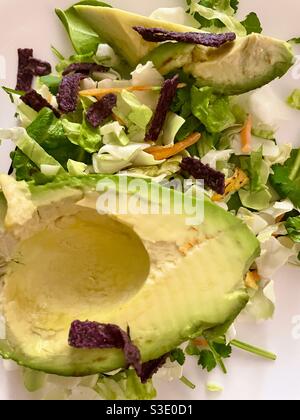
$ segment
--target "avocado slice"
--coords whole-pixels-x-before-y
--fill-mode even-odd
[[[132,200],[131,193],[125,194],[123,177],[109,177],[94,176],[57,178],[54,182],[43,186],[28,185],[3,174],[0,178],[2,190],[0,201],[1,210],[0,261],[3,276],[0,297],[3,314],[6,320],[6,339],[0,340],[0,354],[5,358],[14,360],[21,365],[36,370],[64,376],[85,376],[96,373],[111,371],[125,366],[123,354],[120,350],[79,350],[68,347],[68,334],[71,322],[78,319],[117,324],[124,329],[130,326],[132,339],[139,348],[144,362],[157,358],[173,349],[190,338],[205,333],[210,334],[228,327],[248,302],[248,296],[244,283],[245,274],[261,250],[257,239],[244,223],[206,198],[204,204],[205,218],[202,224],[189,226],[185,214],[134,214],[130,212],[99,212],[99,199],[107,200],[107,185],[116,185],[115,191],[126,200]],[[148,183],[146,189],[140,192],[144,202],[160,207],[162,194],[171,194],[171,204],[182,203],[182,193],[164,189],[158,184]],[[127,179],[126,186],[137,180]],[[195,197],[192,204],[200,204]]]
[[[149,53],[160,44],[145,41],[137,32],[133,30],[133,26],[155,27],[164,28],[171,31],[181,32],[194,31],[198,31],[193,28],[178,24],[147,18],[143,16],[121,10],[116,8],[98,7],[80,5],[75,7],[80,16],[104,39],[114,48],[119,55],[123,56],[126,61],[133,67],[137,65],[143,57]]]
[[[294,63],[292,48],[289,43],[258,34],[252,34],[245,37],[237,38],[235,42],[229,43],[217,49],[197,45],[171,42],[160,44],[145,41],[132,28],[133,26],[158,27],[173,31],[182,32],[196,31],[196,29],[161,21],[151,19],[117,9],[100,8],[88,6],[77,6],[76,10],[91,26],[97,32],[109,43],[133,66],[141,62],[153,61],[158,70],[164,75],[183,67],[185,72],[194,76],[199,86],[211,86],[218,92],[230,95],[241,94],[258,88],[285,74]]]

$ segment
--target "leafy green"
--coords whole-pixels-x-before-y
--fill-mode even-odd
[[[237,35],[242,36],[246,35],[246,31],[244,27],[234,16],[238,5],[236,1],[232,2],[229,0],[201,0],[198,4],[197,1],[191,0],[189,3],[190,8],[190,12],[200,24],[202,27],[211,29],[218,28],[226,27],[230,31],[237,33]]]
[[[272,185],[277,192],[281,198],[288,198],[292,201],[296,208],[300,208],[300,149],[294,149],[291,154],[291,158],[286,161],[284,165],[277,164],[272,167],[274,174],[270,178]]]
[[[0,140],[12,140],[15,144],[28,158],[32,162],[39,168],[43,165],[51,165],[60,167],[60,172],[63,173],[64,171],[63,167],[61,167],[59,162],[51,155],[33,138],[28,134],[24,128],[20,127],[16,127],[11,129],[0,129]]]
[[[183,366],[185,362],[186,357],[185,356],[184,351],[179,348],[177,348],[170,352],[170,359],[173,363],[174,362],[176,361],[179,365]]]
[[[297,37],[290,39],[288,42],[296,44],[300,44],[300,37]]]
[[[291,107],[300,110],[300,89],[295,89],[287,99],[287,104]]]
[[[61,82],[61,78],[57,76],[49,75],[47,76],[43,76],[39,79],[42,84],[47,86],[52,94],[55,95],[57,95],[59,88],[59,86]]]
[[[106,400],[153,400],[156,396],[156,391],[152,383],[152,381],[148,381],[146,384],[142,384],[140,380],[136,374],[134,370],[126,370],[111,376],[105,375],[101,375],[95,389],[100,396]]]
[[[212,351],[208,350],[202,350],[200,354],[199,360],[198,363],[202,368],[203,370],[207,370],[209,373],[217,367],[217,362]]]
[[[63,24],[69,35],[72,44],[77,54],[84,54],[92,52],[95,53],[99,44],[101,40],[98,34],[82,19],[81,19],[76,11],[74,6],[79,5],[87,5],[103,7],[111,7],[105,3],[101,2],[97,0],[85,0],[77,3],[68,9],[64,11],[60,9],[56,9],[56,13],[59,18]]]
[[[89,153],[93,153],[99,150],[101,143],[101,136],[99,130],[92,127],[87,123],[85,119],[82,124],[70,122],[66,118],[62,119],[62,124],[65,136],[69,139],[69,141],[75,145],[79,146],[83,149]]]
[[[209,372],[213,370],[219,365],[225,374],[227,372],[224,364],[223,359],[227,359],[231,356],[232,350],[231,346],[221,342],[214,342],[212,341],[207,343],[209,348],[205,349],[200,348],[191,341],[185,351],[189,355],[198,357],[198,365]]]
[[[70,143],[64,132],[62,121],[56,118],[53,112],[49,108],[44,108],[39,113],[37,117],[27,129],[27,134],[42,146],[44,150],[50,154],[55,159],[66,169],[68,160],[71,159],[80,161],[85,160],[86,157],[84,151]]]
[[[56,70],[58,73],[62,73],[68,66],[74,63],[93,63],[95,62],[94,57],[94,52],[88,52],[90,53],[83,54],[79,54],[71,55],[70,57],[66,58],[62,56],[60,57],[59,62],[56,66]]]
[[[261,33],[263,29],[262,28],[261,23],[256,13],[254,12],[252,12],[246,16],[245,20],[240,23],[246,28],[247,34],[256,33]]]
[[[21,180],[29,181],[33,178],[35,174],[39,172],[39,168],[19,149],[16,149],[16,150],[12,152],[10,156],[12,161],[12,167],[15,171],[15,174],[17,181],[23,181]]]
[[[236,121],[231,109],[228,97],[215,94],[213,89],[209,87],[200,88],[200,89],[194,86],[191,92],[191,102],[193,115],[198,118],[210,133],[219,133],[234,125]]]
[[[288,235],[294,242],[299,243],[300,243],[300,216],[296,216],[298,217],[291,217],[285,222],[285,226],[287,230],[288,234]]]
[[[194,116],[190,115],[186,120],[185,122],[178,132],[176,136],[176,141],[180,141],[183,140],[188,137],[191,133],[202,131],[202,125],[200,121]]]
[[[220,134],[218,133],[212,134],[205,131],[206,132],[202,132],[202,136],[200,140],[197,145],[198,149],[198,153],[200,158],[204,157],[208,152],[212,150],[216,150],[217,145],[220,139]]]

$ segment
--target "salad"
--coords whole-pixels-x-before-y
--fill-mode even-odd
[[[1,175],[1,242],[0,353],[8,370],[16,362],[21,366],[25,387],[45,399],[137,399],[154,399],[157,395],[153,380],[157,377],[195,387],[183,373],[185,362],[191,357],[197,359],[199,368],[209,372],[219,368],[226,374],[226,361],[236,348],[274,362],[276,354],[240,341],[234,324],[240,315],[251,317],[254,321],[271,319],[275,310],[274,274],[287,263],[300,266],[300,148],[276,142],[276,132],[288,105],[300,110],[300,91],[291,92],[285,105],[276,96],[268,83],[284,75],[294,63],[293,44],[300,41],[296,38],[287,42],[263,36],[259,18],[253,11],[241,23],[236,16],[239,1],[189,0],[182,7],[157,9],[149,18],[121,11],[97,0],[88,0],[56,12],[75,50],[72,56],[64,57],[56,47],[51,47],[58,64],[54,68],[28,48],[20,48],[16,87],[2,87],[16,106],[17,127],[0,130],[0,140],[14,142],[10,175]],[[204,240],[190,236],[193,229],[180,227],[180,220],[141,217],[117,219],[125,226],[114,225],[108,218],[89,226],[97,182],[102,179],[116,180],[123,177],[144,180],[160,189],[173,187],[174,201],[188,180],[193,197],[205,195]],[[180,300],[173,290],[180,288],[187,302],[192,302],[192,293],[203,295],[203,313],[180,301],[177,307],[178,317],[162,319],[154,338],[138,334],[138,327],[128,319],[143,318],[145,334],[153,328],[148,309],[154,302],[148,296],[157,296],[158,303],[165,292],[157,279],[175,264],[173,259],[178,260],[172,275],[175,286],[165,276],[170,302]],[[96,299],[104,307],[118,303],[120,312],[111,319],[106,315],[95,316]],[[104,298],[95,285],[100,272],[105,272],[107,292]],[[54,244],[62,251],[54,253],[60,267],[41,255]],[[88,293],[76,279],[85,258]],[[85,209],[73,227],[66,221],[78,204]],[[199,271],[207,277],[213,292],[196,285]],[[31,268],[35,257],[48,264],[36,274]],[[87,299],[76,316],[77,292]],[[98,266],[100,258],[120,264],[120,271],[110,265]],[[209,381],[207,390],[221,392],[221,385]],[[56,299],[70,311],[70,320],[63,312]],[[23,332],[14,317],[24,318]],[[149,276],[149,258],[150,254],[150,276],[143,287],[140,278]],[[92,244],[102,250],[93,258]],[[229,272],[226,258],[237,266]],[[139,238],[129,231],[128,224],[132,224]],[[27,290],[16,281],[23,276]],[[214,258],[218,268],[204,262]],[[95,234],[96,229],[103,229],[103,239]],[[195,282],[184,285],[186,274]],[[74,283],[61,284],[74,275]],[[47,285],[47,269],[53,286]],[[109,271],[116,271],[115,278],[110,280]],[[197,180],[204,180],[204,188],[198,186]],[[118,280],[119,291],[111,290]],[[167,235],[158,224],[165,223]],[[226,298],[232,289],[231,304]]]

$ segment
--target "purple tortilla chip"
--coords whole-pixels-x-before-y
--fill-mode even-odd
[[[27,67],[30,71],[31,70],[34,76],[45,76],[50,74],[52,70],[51,65],[50,63],[43,61],[37,59],[32,57],[31,59],[30,57]]]
[[[79,90],[80,82],[85,76],[81,74],[71,74],[63,77],[62,81],[60,85],[59,90],[57,97],[59,108],[63,113],[70,113],[75,111],[77,107],[78,96]]]
[[[33,56],[33,50],[31,49],[18,49],[18,72],[17,79],[16,90],[23,91],[27,91],[31,89],[33,79],[33,75],[32,71],[28,68],[29,61]]]
[[[140,376],[142,371],[141,360],[140,350],[133,344],[129,335],[129,329],[127,333],[117,326],[112,324],[102,324],[95,322],[88,322],[74,321],[71,326],[69,334],[69,345],[74,348],[81,349],[107,349],[111,348],[122,349],[128,366],[133,366],[137,372]]]
[[[132,28],[142,36],[144,40],[151,42],[156,42],[175,41],[185,43],[199,44],[204,46],[211,47],[220,47],[226,43],[234,41],[236,38],[236,34],[232,32],[216,34],[212,33],[186,32],[174,32],[159,28],[147,28],[139,26],[136,26]]]
[[[117,103],[117,99],[116,95],[112,94],[107,94],[109,95],[106,95],[97,102],[92,105],[89,109],[87,113],[87,119],[90,124],[95,128],[99,127],[112,113],[113,108],[115,107]]]
[[[181,169],[187,172],[196,179],[203,179],[206,186],[210,188],[217,193],[221,195],[225,194],[225,176],[224,174],[213,169],[208,165],[204,165],[199,159],[191,158],[183,158],[181,165]]]
[[[139,376],[143,384],[147,383],[151,378],[152,380],[153,375],[158,372],[159,369],[165,364],[169,354],[167,354],[157,359],[147,362],[142,365],[141,373]]]
[[[63,73],[63,76],[67,75],[71,73],[79,73],[87,75],[89,75],[94,72],[107,72],[109,68],[104,67],[104,66],[93,63],[73,63],[66,68]]]
[[[49,104],[47,100],[34,90],[30,91],[19,98],[25,103],[25,104],[29,106],[33,109],[38,112],[45,108],[45,107],[51,109],[57,118],[60,118],[60,114],[58,110],[54,108],[51,104]]]
[[[177,89],[179,82],[179,76],[177,75],[171,79],[167,79],[164,83],[161,92],[160,98],[156,109],[155,114],[152,120],[146,136],[146,141],[151,141],[156,142],[158,139],[166,119],[167,114],[176,95]]]

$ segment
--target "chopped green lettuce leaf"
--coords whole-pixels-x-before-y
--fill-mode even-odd
[[[171,145],[173,145],[176,137],[179,131],[185,123],[185,119],[170,111],[167,115],[163,128],[162,133],[162,144],[166,146]]]
[[[273,173],[270,178],[272,185],[281,198],[288,198],[292,201],[296,208],[300,208],[300,149],[295,149],[291,152],[291,156],[283,165],[277,164],[272,167]]]
[[[64,170],[60,163],[44,150],[33,138],[29,136],[25,129],[20,127],[10,129],[0,129],[0,140],[12,140],[19,149],[37,166],[41,169],[41,165],[51,165],[60,167],[60,173],[64,173]]]
[[[291,106],[293,108],[300,110],[300,89],[295,89],[287,99],[287,104]]]
[[[234,116],[231,110],[228,97],[215,94],[212,88],[208,87],[200,88],[200,89],[194,86],[191,92],[191,97],[192,111],[194,116],[198,118],[210,133],[218,133],[223,131],[234,125],[236,121]]]
[[[42,164],[40,167],[41,173],[47,177],[52,178],[56,176],[59,172],[61,167],[59,166],[61,165],[56,165]]]
[[[285,226],[287,230],[288,234],[288,235],[294,242],[299,243],[300,243],[300,216],[296,216],[298,217],[291,217],[285,222]]]
[[[79,162],[69,159],[67,163],[67,167],[68,171],[71,176],[77,176],[86,175],[86,171],[88,166],[84,163],[83,162]]]
[[[112,122],[114,123],[109,123],[101,127],[100,132],[103,137],[102,142],[103,140],[103,144],[108,145],[108,144],[113,145],[119,145],[124,146],[128,145],[130,140],[126,134],[123,126],[121,126],[119,122]]]
[[[246,16],[245,20],[240,23],[246,28],[247,34],[256,33],[261,33],[263,29],[262,28],[261,23],[256,13],[254,12],[252,12]]]
[[[59,89],[59,85],[60,85],[62,79],[60,77],[52,75],[47,75],[49,76],[43,76],[39,78],[39,82],[44,85],[46,85],[49,89],[49,90],[53,95],[57,95]]]
[[[56,9],[56,13],[59,18],[67,31],[70,38],[72,44],[77,54],[84,54],[92,52],[96,52],[98,46],[101,42],[99,35],[94,31],[92,29],[84,20],[80,18],[73,5],[68,9],[64,11],[60,9]],[[111,7],[105,3],[101,2],[97,0],[86,0],[78,3],[75,5],[87,5],[103,7]]]
[[[245,36],[247,33],[245,27],[234,17],[235,11],[231,6],[231,2],[229,0],[217,1],[202,1],[198,4],[196,0],[190,0],[190,12],[199,22],[203,27],[207,27],[207,21],[212,21],[212,24],[216,26],[220,26],[216,21],[222,23],[221,27],[224,26],[230,31],[235,32],[239,36]],[[200,19],[196,16],[200,14]],[[205,18],[204,22],[201,18]],[[208,27],[212,26],[209,23]]]
[[[89,153],[93,153],[99,150],[101,143],[101,136],[99,130],[92,127],[87,123],[85,118],[82,124],[70,122],[65,118],[62,119],[62,123],[65,135],[69,140],[73,144],[79,146],[83,149]]]

